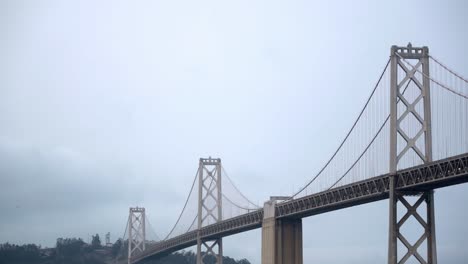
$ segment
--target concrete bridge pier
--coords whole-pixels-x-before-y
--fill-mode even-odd
[[[276,200],[269,200],[264,205],[264,218],[262,224],[262,264],[303,264],[302,226],[302,219],[298,218],[299,219],[275,219],[275,210]]]

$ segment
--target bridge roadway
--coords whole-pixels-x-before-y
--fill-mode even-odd
[[[340,209],[385,199],[389,197],[389,173],[318,193],[281,203],[276,206],[276,218],[301,218]],[[403,170],[396,172],[396,189],[401,190],[418,192],[468,182],[468,153],[460,155]],[[243,232],[261,227],[263,218],[263,208],[255,211],[232,218],[181,235],[153,245],[149,245],[145,251],[132,258],[132,264],[151,257],[159,257],[197,244],[197,235],[199,231],[202,238],[217,238]]]

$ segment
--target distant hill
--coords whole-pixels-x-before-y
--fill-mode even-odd
[[[84,243],[82,239],[72,238],[59,238],[55,248],[42,248],[34,244],[17,245],[6,243],[0,245],[0,264],[111,264],[115,263],[116,256],[123,260],[126,257],[119,254],[125,251],[121,242],[117,243],[110,247],[103,247],[95,241],[91,244]],[[150,260],[145,262],[145,264],[196,264],[196,254],[190,251],[184,252],[172,254],[157,260]],[[243,259],[237,261],[228,257],[223,257],[223,264],[250,264],[249,260]],[[206,264],[215,264],[215,259],[208,255],[204,260]]]
[[[193,251],[189,251],[187,252],[175,253],[165,257],[158,260],[148,261],[144,262],[144,264],[196,264],[196,255]],[[223,256],[223,264],[250,264],[249,260],[243,259],[237,261],[231,258]],[[211,256],[207,256],[204,260],[204,264],[214,264],[216,263],[215,258]]]

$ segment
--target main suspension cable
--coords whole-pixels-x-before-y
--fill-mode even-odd
[[[381,132],[385,125],[388,121],[390,117],[390,115],[388,115],[384,122],[376,134],[368,145],[358,158],[346,172],[332,185],[327,189],[329,190],[332,188],[346,176],[351,170],[359,161],[362,157],[367,151],[373,143],[377,137]],[[401,94],[404,95],[407,90],[409,86],[410,82],[408,82],[403,90]],[[397,100],[397,104],[399,103],[401,99],[399,97]]]
[[[193,226],[194,224],[197,219],[198,215],[195,215],[195,216],[191,224],[187,230],[186,233],[190,231],[190,230]]]
[[[449,68],[445,65],[443,64],[438,60],[432,56],[429,56],[429,57],[442,67],[457,77],[462,80],[466,83],[468,83],[468,80],[460,75],[461,74],[458,74],[454,71]]]
[[[395,53],[402,61],[424,76],[440,86],[441,87],[449,91],[450,92],[462,97],[466,99],[468,99],[468,95],[465,95],[450,88],[436,80],[429,76],[428,75],[417,68],[412,64],[409,62],[399,54],[397,53]]]
[[[250,201],[236,186],[227,173],[224,168],[225,167],[221,167],[223,172],[231,184],[238,193],[250,204],[256,206],[254,207],[259,208],[261,207],[256,204]]]
[[[149,228],[148,229],[155,235],[156,241],[161,241],[161,239],[160,238],[151,224],[151,221],[149,221],[149,216],[147,213],[146,218],[145,224],[146,223],[147,223]]]
[[[184,211],[185,211],[187,205],[190,197],[193,191],[199,171],[198,170],[198,168],[194,178],[189,194],[190,195],[188,195],[182,210],[178,217],[177,221],[176,222],[169,233],[168,234],[163,240],[166,240],[172,233],[174,231],[182,216]]]
[[[345,137],[342,141],[337,149],[334,153],[326,163],[321,169],[314,177],[311,181],[310,181],[302,188],[290,197],[288,200],[294,199],[296,196],[302,192],[314,182],[328,166],[338,153],[356,126],[358,122],[363,114],[373,96],[379,85],[387,69],[390,62],[390,58],[386,64],[383,71],[376,84],[372,92],[366,102],[366,103],[355,121],[353,125]]]
[[[229,202],[233,205],[240,209],[246,210],[249,211],[255,210],[259,209],[259,207],[253,208],[249,208],[241,206],[235,203],[231,200],[223,193],[222,196]]]
[[[390,115],[388,115],[378,131],[370,142],[358,158],[343,175],[332,185],[327,189],[329,190],[335,186],[337,184],[350,172],[363,156],[367,151],[373,143],[380,133],[386,124],[390,117]]]

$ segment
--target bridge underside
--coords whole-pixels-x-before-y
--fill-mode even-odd
[[[387,174],[322,192],[275,205],[275,219],[289,218],[296,219],[363,204],[381,200],[389,199],[390,175]],[[457,156],[400,171],[395,175],[397,191],[414,192],[422,192],[453,185],[468,182],[468,153]],[[264,211],[262,209],[220,222],[200,229],[201,236],[206,239],[219,238],[262,227]],[[131,263],[136,263],[148,258],[158,258],[165,255],[197,244],[197,235],[196,230],[148,247],[146,251],[134,257]]]

